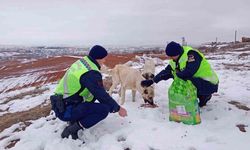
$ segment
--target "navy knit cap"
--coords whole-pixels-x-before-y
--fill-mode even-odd
[[[169,43],[166,47],[165,51],[167,56],[176,56],[182,54],[183,50],[182,46],[179,44],[173,41]]]
[[[103,47],[99,45],[96,45],[94,46],[90,49],[89,56],[94,59],[102,59],[108,55],[108,54],[107,50]]]

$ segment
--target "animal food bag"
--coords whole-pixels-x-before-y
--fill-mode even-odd
[[[185,124],[192,125],[199,124],[201,121],[200,117],[200,113],[197,98],[197,90],[190,80],[185,81],[181,79],[176,76],[168,91],[169,103],[169,109],[170,113],[169,120],[171,121],[182,122]]]

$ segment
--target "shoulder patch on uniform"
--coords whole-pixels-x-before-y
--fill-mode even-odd
[[[194,55],[190,54],[189,56],[188,54],[188,62],[192,62],[195,61]]]

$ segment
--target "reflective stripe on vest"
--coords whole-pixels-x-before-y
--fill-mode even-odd
[[[188,59],[188,55],[187,55],[190,50],[193,50],[197,52],[202,58],[201,64],[200,65],[197,71],[194,75],[194,77],[201,78],[207,81],[208,81],[213,84],[217,84],[219,81],[217,76],[213,69],[212,69],[210,65],[202,53],[197,50],[192,48],[192,47],[187,46],[183,46],[184,51],[183,53],[180,57],[178,61],[178,63],[180,71],[183,71],[186,67],[186,66]],[[169,63],[172,69],[172,72],[175,77],[176,75],[176,63],[172,60],[171,59]]]
[[[66,98],[71,96],[78,92],[81,88],[80,79],[81,76],[91,70],[94,70],[99,71],[99,69],[86,55],[84,58],[79,60],[72,64],[70,68],[67,71],[62,79],[60,80],[58,85],[57,85],[55,93],[63,95],[63,98]],[[84,101],[90,102],[93,98],[94,97],[89,91],[87,88],[83,88],[85,89],[78,94],[84,98]]]

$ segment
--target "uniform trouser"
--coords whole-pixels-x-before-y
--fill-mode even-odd
[[[212,95],[198,95],[199,101],[199,106],[201,107],[205,106],[208,101],[212,98]]]
[[[204,80],[200,78],[192,78],[190,79],[197,89],[197,95],[199,99],[199,105],[200,107],[205,106],[207,102],[211,99],[213,93],[218,91],[218,84],[216,84],[216,85]]]
[[[109,108],[108,105],[99,103],[81,103],[75,106],[70,105],[66,107],[66,110],[64,114],[60,115],[60,117],[59,118],[64,121],[68,121],[72,122],[79,121],[80,124],[85,128],[89,128],[93,126],[102,120],[106,118],[109,112]]]

